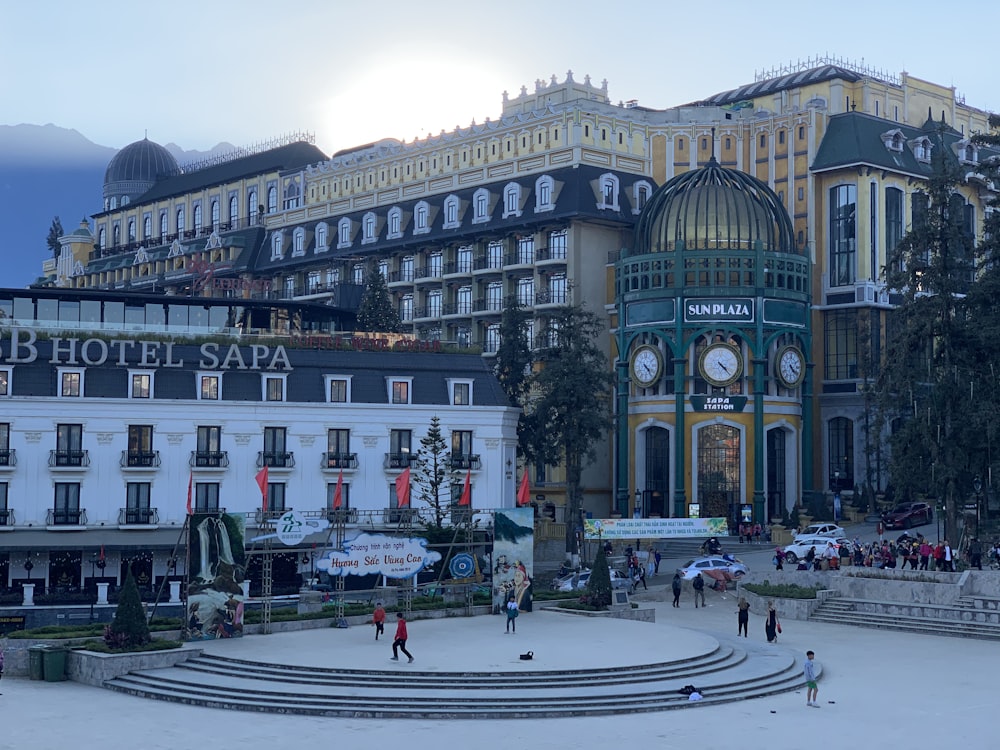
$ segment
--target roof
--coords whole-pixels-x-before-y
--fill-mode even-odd
[[[715,106],[724,105],[752,99],[756,97],[768,95],[783,90],[805,86],[825,81],[839,79],[852,82],[860,81],[863,76],[846,68],[834,65],[824,65],[817,67],[770,79],[749,84],[713,95],[702,101],[691,103],[695,105]]]

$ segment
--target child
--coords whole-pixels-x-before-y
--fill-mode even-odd
[[[814,652],[810,650],[806,652],[806,660],[804,664],[804,676],[806,681],[807,693],[807,706],[814,707],[820,707],[817,699],[818,695],[818,687],[816,679],[814,656]]]
[[[386,614],[381,602],[377,602],[373,614],[373,618],[372,622],[376,629],[375,636],[375,640],[378,640],[380,634],[384,634],[384,623]]]

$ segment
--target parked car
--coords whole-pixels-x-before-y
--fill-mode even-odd
[[[845,537],[835,538],[827,536],[797,536],[795,541],[784,548],[786,563],[794,564],[806,557],[811,547],[815,547],[815,553],[819,556],[825,552],[828,544],[832,542],[839,555],[839,551],[842,546],[847,546],[848,550],[852,550],[852,543]]]
[[[809,537],[818,536],[839,538],[846,537],[846,532],[843,528],[836,524],[831,522],[812,523],[804,529],[801,533],[796,534],[796,538],[801,537]]]
[[[907,529],[917,525],[929,524],[933,522],[933,508],[926,502],[908,502],[897,505],[891,510],[883,514],[882,519],[887,529],[901,528]]]
[[[711,571],[724,571],[730,573],[735,579],[749,573],[749,567],[738,559],[728,556],[709,556],[694,559],[689,561],[678,570],[684,580],[693,580],[698,573],[705,573]]]
[[[591,570],[584,570],[578,576],[574,574],[558,579],[553,584],[553,588],[558,591],[565,592],[586,589],[591,574]],[[613,589],[617,589],[628,588],[631,584],[629,578],[618,570],[610,569],[611,583]],[[577,580],[575,587],[574,585],[574,578]]]

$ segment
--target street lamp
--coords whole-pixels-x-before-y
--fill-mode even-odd
[[[980,475],[974,475],[973,486],[975,492],[976,502],[976,526],[975,537],[978,538],[981,509],[981,499],[982,483]]]
[[[834,471],[834,490],[833,499],[834,521],[839,523],[840,517],[841,502],[840,489],[841,491],[840,483],[841,473],[839,469]]]

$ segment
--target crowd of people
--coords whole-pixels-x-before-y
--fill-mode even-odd
[[[819,570],[836,569],[843,565],[850,565],[877,568],[955,572],[958,553],[947,540],[938,540],[935,544],[918,533],[915,539],[906,534],[894,541],[886,539],[875,540],[866,544],[856,537],[852,542],[838,545],[832,540],[824,547],[812,546],[805,556],[797,561],[797,570]],[[985,558],[988,563],[1000,566],[1000,541],[995,541],[988,549],[977,539],[973,538],[970,542],[966,555],[970,565],[981,570]],[[779,546],[775,552],[772,562],[777,570],[783,570],[786,560],[785,552]]]

